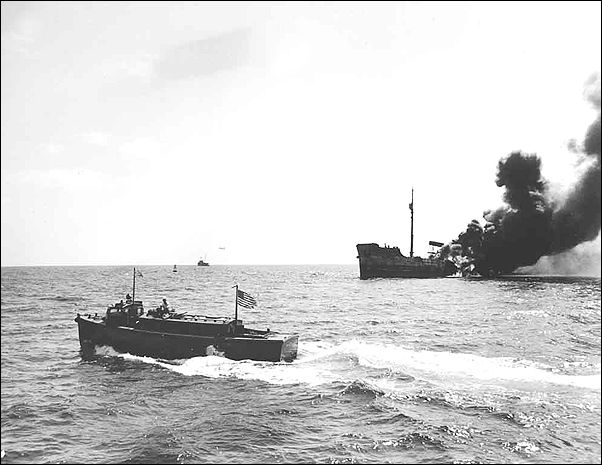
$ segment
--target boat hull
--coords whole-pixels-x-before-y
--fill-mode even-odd
[[[416,257],[406,257],[402,255],[397,247],[380,247],[376,244],[373,243],[369,244],[357,244],[360,273],[360,279],[364,280],[374,278],[436,278],[448,276],[456,273],[457,269],[452,263],[446,260]]]
[[[80,344],[84,352],[93,350],[95,346],[110,346],[120,352],[125,352],[135,355],[167,359],[182,359],[219,353],[230,359],[237,360],[249,359],[253,360],[274,362],[283,361],[291,361],[296,358],[297,353],[298,339],[297,335],[286,336],[273,334],[265,337],[255,336],[240,336],[234,337],[190,335],[140,330],[133,327],[125,326],[107,327],[103,321],[92,317],[78,315],[75,320],[78,324]]]

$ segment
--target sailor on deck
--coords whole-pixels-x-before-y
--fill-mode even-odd
[[[170,312],[170,311],[166,298],[164,298],[163,297],[162,302],[159,308],[160,316],[163,317],[164,315],[168,315]]]

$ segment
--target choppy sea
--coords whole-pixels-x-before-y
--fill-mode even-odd
[[[136,298],[155,308],[165,296],[173,309],[201,314],[234,314],[234,283],[257,299],[259,306],[239,312],[247,327],[300,334],[298,358],[292,363],[234,361],[214,356],[193,358],[172,363],[122,353],[100,346],[92,359],[81,358],[75,317],[78,312],[101,312],[132,290],[132,267],[3,267],[1,274],[1,431],[2,463],[563,463],[601,463],[601,280],[594,278],[516,276],[500,279],[380,279],[360,281],[358,266],[180,266],[175,274],[170,266],[140,266],[143,277],[137,279]]]

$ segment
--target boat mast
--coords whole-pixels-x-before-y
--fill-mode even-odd
[[[135,286],[136,270],[134,266],[133,273],[133,285],[132,298],[132,302],[134,302],[135,298]]]
[[[411,236],[410,253],[410,257],[413,257],[413,244],[414,240],[413,227],[413,215],[414,211],[413,200],[413,189],[412,187],[411,202],[409,206],[411,213]]]

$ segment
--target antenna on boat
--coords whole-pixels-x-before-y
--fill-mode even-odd
[[[411,212],[411,236],[410,253],[410,257],[413,257],[413,244],[414,240],[413,227],[413,215],[414,211],[413,198],[413,189],[412,187],[411,199],[411,203],[409,204],[409,208]]]

